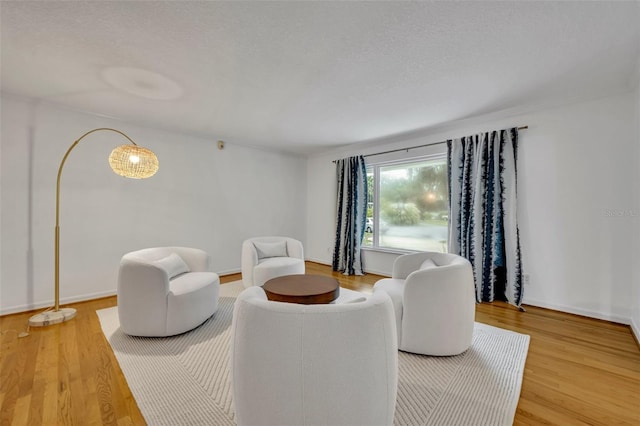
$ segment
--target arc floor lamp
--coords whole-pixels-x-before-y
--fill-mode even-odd
[[[60,189],[61,174],[65,163],[70,153],[82,139],[91,134],[100,131],[108,131],[118,133],[127,139],[131,144],[122,145],[115,148],[109,156],[109,163],[113,171],[117,174],[128,178],[141,179],[153,176],[159,168],[157,157],[151,150],[137,145],[134,141],[121,131],[110,128],[97,128],[85,133],[68,148],[60,164],[57,175],[56,198],[55,248],[55,304],[53,308],[33,316],[29,319],[29,326],[44,326],[63,322],[72,319],[76,314],[76,310],[72,308],[59,308],[59,266],[60,260],[59,251],[60,230],[59,223]]]

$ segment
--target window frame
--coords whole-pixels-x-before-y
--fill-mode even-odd
[[[447,152],[442,152],[432,153],[396,159],[366,162],[367,176],[372,172],[373,174],[373,183],[374,195],[368,194],[373,200],[373,232],[372,245],[362,245],[361,249],[369,251],[396,254],[404,254],[420,252],[420,250],[408,249],[392,247],[381,247],[379,244],[380,237],[379,230],[379,216],[380,170],[382,167],[402,165],[409,165],[426,161],[435,160],[445,160],[448,169],[447,158]]]

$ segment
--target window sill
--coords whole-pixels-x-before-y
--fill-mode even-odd
[[[403,249],[394,248],[378,247],[366,246],[362,246],[361,249],[365,251],[377,252],[378,253],[396,254],[398,255],[416,253],[420,251]]]

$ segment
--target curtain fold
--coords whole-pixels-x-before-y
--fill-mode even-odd
[[[364,275],[362,264],[361,247],[365,231],[368,193],[366,167],[363,155],[336,160],[337,194],[337,205],[336,234],[332,266],[334,271],[339,271],[347,275]]]
[[[448,175],[450,196],[449,251],[467,258],[473,266],[476,289],[476,301],[481,302],[491,302],[496,299],[504,300],[520,308],[522,301],[522,265],[516,207],[518,129],[512,128],[447,141],[448,149]]]

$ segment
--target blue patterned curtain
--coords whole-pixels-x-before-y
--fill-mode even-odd
[[[516,127],[448,141],[448,173],[450,197],[449,251],[465,257],[473,264],[477,302],[491,302],[498,298],[521,308],[522,296],[522,274],[521,255],[516,210],[516,190],[518,131]]]
[[[337,224],[332,266],[334,271],[339,271],[347,275],[364,275],[361,254],[361,244],[363,240],[366,222],[368,188],[365,162],[362,156],[336,160],[337,192]]]

